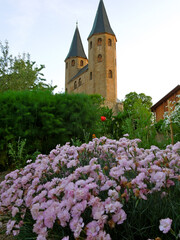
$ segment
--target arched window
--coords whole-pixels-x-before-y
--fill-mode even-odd
[[[92,80],[92,72],[90,72],[90,80]]]
[[[75,60],[72,60],[71,63],[72,66],[75,66]]]
[[[112,46],[112,40],[110,39],[108,39],[108,46]]]
[[[92,40],[90,43],[90,50],[92,47]]]
[[[68,90],[67,87],[65,91],[67,94]]]
[[[102,45],[102,38],[98,38],[97,45],[100,46]]]
[[[79,86],[81,86],[82,85],[81,78],[79,78],[78,85]]]
[[[84,64],[83,60],[80,61],[80,66],[83,66]]]
[[[108,78],[112,78],[112,70],[109,70],[108,74]]]
[[[77,87],[77,82],[75,80],[74,85],[74,89],[78,88]]]
[[[66,62],[66,70],[68,67],[68,62]]]
[[[102,62],[102,55],[100,53],[98,56],[98,62]]]

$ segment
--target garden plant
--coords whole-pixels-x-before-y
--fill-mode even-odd
[[[6,175],[5,179],[0,185],[0,211],[10,217],[7,223],[7,234],[13,233],[15,239],[31,239],[44,240],[48,239],[79,240],[108,240],[112,239],[131,240],[146,240],[163,239],[161,240],[179,239],[180,235],[180,205],[179,201],[180,191],[180,141],[173,145],[168,145],[166,149],[162,150],[155,146],[148,149],[138,147],[138,143],[142,140],[136,139],[129,140],[127,135],[117,140],[109,139],[105,137],[97,138],[93,134],[93,140],[80,146],[72,146],[68,143],[62,146],[59,145],[47,155],[39,154],[35,162],[28,161],[28,165],[21,169],[18,169]]]

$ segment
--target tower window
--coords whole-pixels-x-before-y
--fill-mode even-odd
[[[71,63],[72,66],[75,66],[75,60],[72,60]]]
[[[78,86],[81,86],[82,84],[81,78],[79,78]]]
[[[98,62],[102,62],[102,55],[100,53],[98,56]]]
[[[97,45],[100,46],[102,45],[102,38],[98,38]]]
[[[80,66],[83,66],[84,64],[83,60],[80,61]]]
[[[68,62],[66,62],[66,70],[68,67]]]
[[[112,70],[109,70],[108,74],[108,78],[112,78]]]
[[[90,80],[92,80],[92,72],[90,72]]]
[[[90,50],[92,47],[92,40],[90,43]]]
[[[78,88],[77,87],[77,82],[75,80],[74,85],[74,89]]]
[[[110,39],[108,39],[108,46],[112,46],[112,40]]]

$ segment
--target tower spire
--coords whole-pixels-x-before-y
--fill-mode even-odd
[[[106,11],[103,1],[104,0],[100,0],[97,12],[96,11],[96,15],[93,26],[88,38],[89,39],[92,35],[100,33],[107,33],[111,34],[115,36],[115,35],[110,25],[108,17]]]
[[[76,27],[72,42],[70,48],[69,52],[65,60],[65,62],[68,58],[73,57],[81,57],[87,59],[86,54],[85,54],[81,39],[78,27],[78,23],[76,20]]]

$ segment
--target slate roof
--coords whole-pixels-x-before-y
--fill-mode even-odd
[[[81,39],[78,27],[76,25],[76,28],[73,38],[70,48],[69,52],[65,60],[65,62],[68,58],[73,57],[81,57],[87,59],[86,54],[85,54]]]
[[[115,35],[110,25],[106,11],[103,1],[104,0],[100,0],[98,8],[94,22],[93,26],[88,38],[89,39],[92,35],[100,33],[107,33],[111,34],[115,36]]]
[[[82,74],[88,70],[88,64],[86,65],[82,68],[80,70],[76,75],[71,78],[69,82],[70,82]]]

